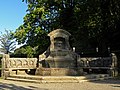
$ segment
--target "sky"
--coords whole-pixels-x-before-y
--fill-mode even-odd
[[[5,29],[8,30],[10,30],[15,31],[22,23],[23,25],[23,17],[26,15],[27,5],[24,1],[23,3],[22,0],[2,0],[0,3],[0,31],[4,33]]]

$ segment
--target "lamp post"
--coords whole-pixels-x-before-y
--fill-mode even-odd
[[[98,47],[96,47],[96,54],[98,57],[98,51],[99,51]]]
[[[108,47],[108,53],[110,56],[110,47]]]
[[[75,52],[75,47],[73,47],[73,52]]]
[[[96,51],[98,54],[98,47],[96,47]]]

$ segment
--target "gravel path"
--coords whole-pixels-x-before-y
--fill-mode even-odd
[[[34,83],[22,82],[14,81],[4,80],[0,79],[0,90],[120,90],[120,80],[108,80],[96,81],[88,82],[72,83],[44,83],[38,84]]]

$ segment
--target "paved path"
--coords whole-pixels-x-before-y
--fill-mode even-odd
[[[72,83],[44,83],[38,84],[34,83],[22,82],[14,81],[4,80],[0,79],[0,90],[120,90],[120,80],[108,80],[96,81],[88,82]]]

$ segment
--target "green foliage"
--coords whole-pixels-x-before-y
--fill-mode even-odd
[[[16,48],[16,44],[13,38],[12,33],[11,31],[5,30],[5,31],[4,35],[1,31],[0,42],[1,43],[0,46],[1,46],[0,51],[6,54],[10,53],[12,51]]]
[[[38,51],[42,49],[47,46],[49,41],[48,38],[46,41],[47,36],[48,35],[46,34],[55,29],[60,28],[64,29],[68,31],[72,34],[72,39],[71,37],[73,47],[74,45],[79,52],[83,50],[85,51],[90,49],[91,47],[94,51],[96,47],[99,47],[99,52],[103,53],[107,51],[107,47],[110,45],[111,49],[117,50],[115,49],[119,48],[120,44],[118,41],[120,38],[119,26],[120,22],[120,4],[119,0],[23,0],[21,1],[26,1],[28,5],[27,13],[24,18],[24,24],[19,27],[14,35],[18,42],[21,43],[25,43],[33,47],[39,47]]]
[[[23,57],[21,56],[25,57],[25,56],[29,58],[32,57],[33,57],[33,56],[35,52],[33,48],[29,46],[23,46],[15,50],[13,57],[14,56],[19,56]]]

